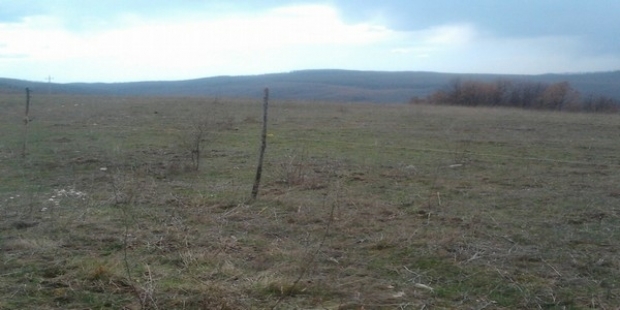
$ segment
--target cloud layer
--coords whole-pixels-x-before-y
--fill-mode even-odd
[[[551,24],[544,26],[539,22],[523,23],[523,19],[508,14],[510,6],[493,1],[478,1],[488,6],[468,6],[459,1],[438,1],[431,4],[420,1],[359,1],[355,7],[348,1],[319,2],[307,1],[287,6],[288,1],[240,2],[215,1],[191,2],[183,5],[168,1],[85,1],[88,5],[77,8],[68,1],[34,1],[12,2],[0,0],[0,34],[0,71],[4,77],[41,80],[51,74],[57,82],[99,81],[176,80],[218,75],[243,75],[317,68],[333,68],[369,70],[536,74],[550,72],[603,71],[620,69],[620,53],[615,39],[607,39],[607,35],[615,35],[617,24],[595,13],[607,11],[591,9],[580,16],[591,18],[591,22],[581,28],[555,15],[549,17]],[[543,18],[545,11],[538,0],[521,4],[533,14],[532,18]],[[567,10],[566,18],[576,19],[574,10]],[[507,3],[519,3],[523,1],[503,1]]]

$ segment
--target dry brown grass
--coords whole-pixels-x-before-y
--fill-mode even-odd
[[[256,309],[269,308],[374,309],[378,308],[531,309],[615,309],[620,293],[618,175],[617,116],[423,106],[272,103],[263,183],[257,202],[247,205],[259,143],[260,102],[191,98],[33,97],[28,158],[19,158],[21,97],[0,98],[5,112],[0,115],[0,176],[0,242],[1,254],[0,309]],[[209,124],[223,123],[209,130],[199,171],[192,170],[191,156],[180,138],[192,134],[192,123],[208,112]]]

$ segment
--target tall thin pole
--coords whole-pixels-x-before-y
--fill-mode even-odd
[[[48,85],[48,94],[52,93],[51,92],[51,82],[52,78],[51,75],[48,75],[47,79]]]
[[[32,91],[28,88],[25,89],[26,93],[26,106],[24,120],[25,129],[24,130],[24,138],[22,150],[22,158],[26,158],[26,153],[28,134],[28,125],[30,121],[29,116],[30,96],[30,92]]]
[[[255,200],[257,198],[260,181],[262,173],[262,169],[264,154],[266,148],[267,128],[268,103],[269,95],[269,89],[265,87],[264,91],[263,110],[263,123],[261,135],[261,143],[258,163],[256,175],[255,180],[253,187],[251,196],[251,200]]]

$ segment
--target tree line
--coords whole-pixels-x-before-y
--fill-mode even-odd
[[[566,81],[549,84],[540,82],[500,80],[489,82],[455,79],[444,89],[435,92],[424,98],[415,97],[411,99],[411,103],[445,104],[450,105],[473,106],[512,107],[530,109],[568,111],[603,112],[618,112],[620,108],[620,101],[609,97],[590,94],[583,96]]]

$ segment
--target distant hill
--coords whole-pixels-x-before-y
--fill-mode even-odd
[[[80,94],[138,96],[193,96],[226,97],[251,97],[260,98],[264,87],[269,86],[273,99],[316,101],[394,103],[405,103],[414,96],[422,97],[445,87],[456,78],[491,81],[500,79],[549,83],[567,81],[584,95],[590,94],[603,95],[620,100],[620,71],[570,74],[518,75],[476,74],[461,74],[426,72],[392,72],[336,70],[304,70],[290,72],[248,76],[222,76],[180,81],[161,81],[118,83],[71,83],[65,84],[37,82],[0,78],[0,94],[10,92],[22,92],[27,86],[35,92]]]

